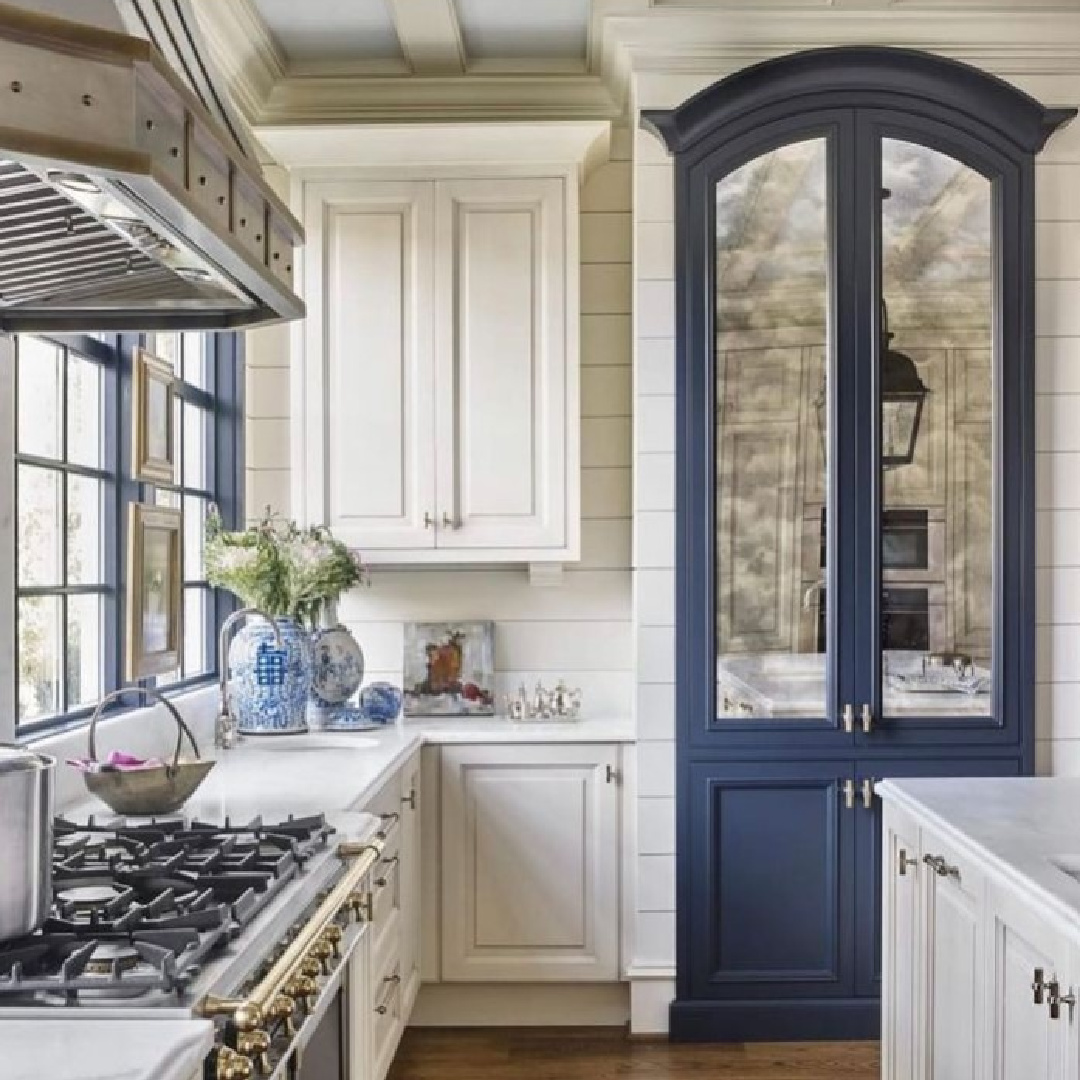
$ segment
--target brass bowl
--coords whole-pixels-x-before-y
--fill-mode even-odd
[[[88,791],[103,801],[117,814],[135,816],[152,816],[174,813],[189,799],[216,763],[199,759],[199,749],[193,735],[173,704],[157,691],[147,687],[129,687],[112,692],[100,701],[92,718],[89,730],[89,760],[97,762],[95,733],[102,711],[108,703],[128,692],[139,693],[160,701],[172,715],[178,727],[178,736],[172,762],[163,765],[140,769],[106,768],[82,773]],[[196,761],[180,761],[180,751],[185,735],[191,744]]]

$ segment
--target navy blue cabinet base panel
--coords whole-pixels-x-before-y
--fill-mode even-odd
[[[879,1028],[881,874],[880,809],[872,784],[889,775],[1019,775],[1033,771],[1035,662],[1034,157],[1073,110],[1051,108],[978,69],[927,54],[887,48],[839,48],[797,53],[742,70],[670,111],[645,111],[641,120],[674,154],[676,274],[677,997],[669,1013],[672,1039],[699,1041],[874,1038]]]

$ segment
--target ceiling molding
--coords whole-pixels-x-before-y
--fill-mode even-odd
[[[262,127],[257,132],[260,141],[279,163],[298,173],[345,169],[451,168],[490,165],[576,167],[581,175],[610,156],[611,123],[604,121],[536,122],[532,123],[488,122],[475,123],[397,124],[352,124]]]
[[[461,30],[453,0],[387,0],[403,52],[412,71],[418,75],[462,74],[467,66]]]
[[[192,6],[213,58],[225,77],[235,103],[250,125],[257,120],[263,104],[279,81],[285,77],[287,68],[286,59],[251,0],[229,0],[228,4],[217,0],[192,0]]]
[[[623,113],[622,105],[614,100],[602,78],[593,75],[559,76],[468,75],[441,77],[414,77],[407,79],[308,77],[288,77],[278,82],[259,110],[257,128],[302,124],[390,121],[504,120],[615,119]]]

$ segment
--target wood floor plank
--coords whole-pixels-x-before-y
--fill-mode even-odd
[[[880,1074],[879,1045],[869,1042],[825,1043],[763,1043],[707,1045],[673,1045],[661,1040],[630,1040],[623,1029],[548,1029],[544,1028],[454,1029],[408,1029],[390,1074],[390,1080],[707,1080],[875,1080]]]

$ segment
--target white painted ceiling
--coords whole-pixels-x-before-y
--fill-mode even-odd
[[[516,59],[545,60],[585,60],[590,0],[454,0],[466,53],[470,60]]]
[[[467,62],[496,60],[569,63],[585,61],[591,0],[451,0]],[[392,0],[251,0],[282,51],[290,61],[403,60],[403,52],[395,26]]]
[[[387,0],[254,0],[254,5],[284,54],[293,61],[327,60],[402,60],[403,54]]]

